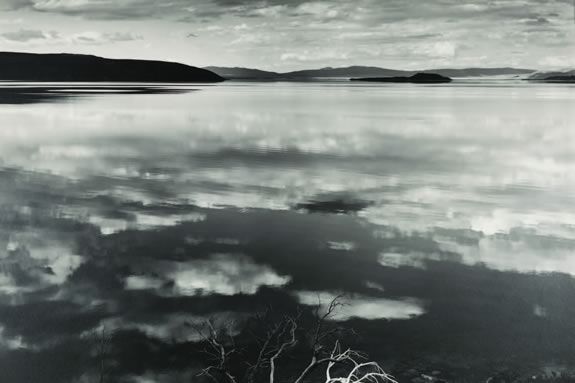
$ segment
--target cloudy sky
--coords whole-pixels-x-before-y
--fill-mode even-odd
[[[393,68],[423,69],[432,67],[509,66],[549,69],[575,67],[575,24],[572,0],[304,0],[0,0],[0,50],[11,51],[88,53],[111,57],[147,58],[179,61],[193,65],[247,66],[280,71],[323,66],[371,65]]]

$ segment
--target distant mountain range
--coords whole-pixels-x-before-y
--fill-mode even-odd
[[[386,77],[378,77],[356,78],[352,78],[349,80],[354,81],[381,82],[384,83],[403,83],[426,84],[448,83],[453,80],[449,77],[448,77],[433,73],[418,73],[412,76]]]
[[[329,67],[320,69],[305,70],[283,73],[282,76],[288,78],[341,78],[364,77],[387,77],[408,75],[409,72],[398,70],[388,69],[376,67],[350,66],[352,67],[334,68]]]
[[[338,68],[329,67],[318,69],[304,70],[280,73],[247,68],[210,66],[205,68],[227,79],[258,80],[296,80],[320,78],[339,78],[343,79],[350,78],[389,77],[405,77],[412,76],[418,73],[432,73],[448,77],[473,77],[507,75],[528,75],[537,71],[530,69],[502,68],[476,68],[454,69],[436,69],[421,71],[412,71],[398,70],[367,66],[354,66]]]
[[[160,61],[138,60],[120,60],[103,58],[89,55],[65,54],[40,54],[5,52],[0,52],[0,80],[27,81],[82,82],[169,82],[173,83],[192,82],[210,83],[224,81],[222,77],[208,70],[177,63]]]
[[[565,71],[543,72],[539,71],[532,74],[526,79],[530,80],[547,80],[558,77],[574,77],[575,75],[575,70],[567,70]]]
[[[567,76],[551,76],[545,79],[544,81],[548,82],[557,83],[575,83],[575,75],[571,75]]]
[[[233,79],[265,81],[277,81],[281,80],[306,81],[317,79],[386,78],[404,78],[413,76],[418,73],[431,74],[452,78],[499,76],[515,76],[529,80],[545,80],[550,77],[562,77],[562,80],[575,75],[575,70],[560,72],[539,72],[531,69],[503,68],[475,68],[453,69],[444,68],[421,71],[398,70],[369,66],[353,66],[337,68],[328,67],[319,69],[302,70],[282,73],[249,68],[212,66],[200,68],[173,62],[130,59],[110,59],[90,55],[68,54],[40,54],[9,52],[0,52],[0,80],[17,81],[91,82],[157,82],[174,83],[195,82],[210,83]]]
[[[224,78],[229,79],[275,79],[281,77],[280,73],[247,68],[237,67],[225,67],[209,66],[203,68],[219,75]]]

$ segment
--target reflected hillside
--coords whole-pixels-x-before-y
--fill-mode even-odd
[[[63,102],[71,98],[91,95],[114,94],[165,94],[184,93],[191,90],[182,89],[155,87],[136,87],[132,86],[120,87],[113,87],[99,86],[95,87],[85,86],[70,86],[64,85],[38,86],[25,86],[6,83],[0,84],[0,104],[6,104],[10,105],[55,102]]]

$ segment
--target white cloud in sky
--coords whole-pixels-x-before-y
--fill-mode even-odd
[[[105,56],[172,60],[199,66],[208,65],[245,66],[276,70],[292,70],[313,67],[361,65],[373,65],[392,68],[425,69],[435,66],[461,67],[472,66],[514,66],[541,69],[557,69],[575,65],[575,29],[573,25],[573,3],[569,0],[501,0],[488,2],[481,0],[432,0],[424,2],[397,0],[320,1],[294,0],[195,0],[192,5],[189,0],[177,0],[160,3],[150,0],[0,0],[0,8],[5,9],[0,15],[0,50],[46,51],[96,54]],[[11,20],[21,20],[19,24],[10,24]]]

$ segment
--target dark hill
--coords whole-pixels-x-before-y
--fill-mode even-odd
[[[364,81],[373,82],[396,83],[416,83],[420,84],[443,83],[448,83],[452,81],[452,79],[438,74],[430,73],[418,73],[414,75],[409,77],[378,77],[356,78],[352,78],[351,81]]]
[[[575,75],[567,75],[563,76],[551,76],[544,79],[543,81],[547,82],[566,83],[575,83]]]
[[[305,70],[282,73],[281,77],[290,79],[307,78],[339,78],[362,77],[384,77],[393,76],[410,75],[414,73],[408,71],[388,69],[376,67],[360,66],[350,66],[352,67],[334,68],[329,67],[320,69]]]
[[[562,71],[546,72],[542,71],[533,73],[533,74],[526,79],[527,80],[536,80],[534,81],[546,80],[553,77],[574,76],[575,76],[575,70],[565,70],[567,71]]]
[[[255,80],[299,81],[303,80],[307,81],[317,79],[342,79],[376,77],[390,77],[411,76],[417,73],[431,73],[453,78],[454,77],[476,77],[510,75],[520,75],[531,74],[535,70],[528,69],[506,68],[491,68],[433,69],[416,71],[412,70],[400,70],[369,66],[328,67],[317,69],[300,70],[283,73],[240,67],[219,67],[212,66],[204,68],[216,73],[221,76],[228,79]]]
[[[280,73],[249,68],[235,67],[222,67],[210,66],[203,68],[215,73],[226,79],[251,80],[255,79],[264,80],[278,79],[281,75]]]
[[[169,62],[142,60],[127,60],[109,59],[88,55],[64,54],[41,54],[0,52],[0,80],[39,81],[70,82],[203,82],[219,82],[225,80],[220,76],[207,70],[177,63]]]

